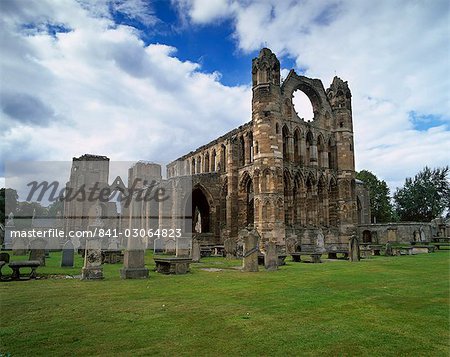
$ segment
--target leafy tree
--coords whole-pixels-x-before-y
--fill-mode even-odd
[[[426,167],[412,178],[407,178],[403,187],[394,193],[395,208],[398,215],[402,221],[413,221],[428,222],[437,217],[442,215],[444,211],[450,209],[450,185],[448,176],[449,174],[449,167],[431,169]]]
[[[9,189],[1,188],[0,191],[0,222],[4,224],[7,218],[10,213],[16,214],[18,195],[16,190],[8,188]]]
[[[393,220],[393,208],[390,199],[390,191],[388,186],[384,180],[379,180],[376,175],[371,172],[367,170],[362,170],[356,174],[356,178],[364,182],[369,190],[370,201],[371,211],[371,222],[388,222]]]
[[[48,209],[48,216],[54,218],[56,218],[58,215],[59,214],[62,216],[64,212],[64,202],[59,199],[57,199],[47,207]]]

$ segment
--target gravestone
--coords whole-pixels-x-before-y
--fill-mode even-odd
[[[360,261],[360,251],[359,242],[356,236],[357,235],[352,235],[349,242],[349,257],[350,261],[354,262],[356,261]]]
[[[36,260],[40,262],[40,266],[45,266],[45,257],[47,241],[42,238],[38,238],[33,240],[30,243],[30,249],[29,260]]]
[[[237,242],[236,243],[236,257],[241,259],[242,257],[243,259],[244,243],[244,242],[242,238],[239,238]]]
[[[61,250],[61,243],[59,237],[51,236],[53,237],[48,238],[47,243],[47,251],[57,251]]]
[[[234,239],[229,237],[224,240],[224,246],[225,254],[227,259],[232,259],[236,257],[236,243]]]
[[[288,254],[292,253],[297,251],[297,241],[298,239],[296,234],[291,233],[287,239],[286,240],[286,250]]]
[[[195,237],[192,242],[192,252],[191,257],[193,262],[200,262],[200,256],[201,258],[200,251],[200,244],[199,240]]]
[[[393,254],[392,247],[390,243],[386,243],[385,248],[385,255],[388,256],[393,256]]]
[[[162,253],[164,249],[164,243],[162,238],[156,238],[154,241],[154,254]]]
[[[420,240],[421,242],[425,242],[426,240],[426,236],[424,231],[422,227],[420,230]]]
[[[13,240],[12,245],[13,255],[26,255],[28,252],[29,241],[28,238],[22,237],[15,237]]]
[[[176,238],[176,257],[189,257],[189,253],[191,249],[192,241],[193,240],[189,237],[180,237]]]
[[[413,241],[416,242],[420,242],[421,240],[419,231],[415,230],[413,233]]]
[[[62,252],[61,267],[73,267],[74,265],[74,246],[70,240],[64,244]]]
[[[101,240],[96,237],[86,238],[86,246],[84,258],[84,265],[82,269],[81,280],[94,280],[103,279],[103,268],[102,263],[101,244]]]
[[[168,239],[164,241],[163,240],[164,248],[164,252],[168,254],[171,254],[176,253],[176,243],[175,239]]]
[[[239,233],[240,237],[244,240],[243,249],[243,272],[258,272],[258,259],[259,249],[258,245],[259,239],[259,235],[257,231],[253,229],[253,230],[242,229]]]
[[[138,237],[133,238],[129,237],[127,244],[127,248],[124,254],[124,267],[120,270],[120,274],[122,279],[143,279],[148,278],[149,270],[145,266],[145,250],[146,242],[144,242],[144,238]]]
[[[325,247],[324,236],[321,230],[319,230],[316,238],[315,247],[315,253],[323,253],[326,251]]]
[[[276,243],[274,242],[270,242],[270,241],[266,243],[266,250],[264,258],[264,264],[266,269],[270,271],[272,271],[277,270],[278,262],[278,257]]]

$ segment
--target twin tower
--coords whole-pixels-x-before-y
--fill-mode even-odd
[[[255,225],[263,237],[275,240],[279,243],[310,245],[314,243],[318,234],[323,234],[326,245],[338,245],[347,243],[350,236],[355,233],[357,213],[351,95],[347,83],[336,76],[327,91],[320,80],[297,75],[294,70],[290,71],[286,79],[281,83],[280,78],[280,62],[270,49],[264,48],[252,62],[252,121],[254,149],[253,171],[255,210]],[[303,91],[311,101],[314,117],[311,121],[306,121],[296,113],[292,99],[296,90]]]

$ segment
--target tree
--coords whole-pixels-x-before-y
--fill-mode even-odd
[[[423,170],[416,174],[414,178],[406,178],[404,186],[394,194],[395,208],[398,215],[402,221],[410,221],[429,222],[433,219],[443,214],[445,210],[450,210],[450,185],[448,176],[449,174],[449,167],[431,169],[426,166]]]
[[[9,189],[1,188],[0,191],[0,223],[4,224],[7,218],[10,213],[16,214],[18,195],[16,190],[8,188]]]
[[[369,191],[371,211],[371,222],[388,222],[393,220],[393,208],[390,199],[390,191],[388,186],[384,180],[379,180],[376,175],[371,172],[367,170],[362,170],[356,174],[356,178],[364,182]]]

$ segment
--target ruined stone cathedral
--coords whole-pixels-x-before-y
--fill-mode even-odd
[[[259,232],[263,241],[274,240],[279,245],[300,243],[305,246],[313,243],[318,233],[322,232],[326,245],[346,244],[356,229],[357,214],[353,132],[351,101],[351,93],[346,82],[336,77],[326,91],[321,81],[298,75],[292,69],[284,81],[280,83],[280,64],[275,54],[265,47],[252,62],[252,120],[192,152],[181,157],[167,166],[168,180],[185,175],[192,175],[192,207],[200,212],[202,217],[202,234],[205,240],[221,244],[227,238],[237,239],[239,229],[252,224]],[[293,108],[293,93],[299,89],[307,95],[313,105],[314,119],[308,122],[299,117]]]
[[[154,205],[136,202],[122,212],[121,222],[112,225],[142,228],[160,228],[165,226],[164,217],[180,217],[189,218],[182,228],[185,236],[198,231],[200,240],[205,244],[223,244],[227,242],[237,242],[240,229],[251,226],[259,232],[262,242],[273,241],[283,249],[291,250],[315,245],[320,234],[326,249],[338,249],[347,244],[351,235],[356,233],[356,225],[364,207],[357,206],[351,96],[347,83],[335,76],[330,87],[326,90],[320,80],[298,75],[292,69],[284,81],[280,82],[280,62],[270,49],[264,48],[252,62],[252,120],[205,145],[181,157],[167,165],[167,179],[162,179],[160,165],[140,162],[128,170],[128,189],[118,177],[112,186],[121,191],[129,189],[134,179],[156,180],[172,191],[184,191],[180,182],[189,181],[189,192],[176,192],[177,202],[170,200]],[[75,186],[84,182],[86,174],[81,175],[77,168],[88,167],[87,161],[98,161],[96,171],[101,172],[96,179],[108,184],[109,158],[101,156],[86,155],[74,159],[69,186]],[[298,90],[305,92],[312,104],[314,116],[313,121],[306,121],[298,116],[293,106],[293,93]],[[76,207],[71,203],[65,206],[66,215],[81,217],[89,214],[93,207]],[[72,219],[73,228],[86,228],[90,223]],[[111,210],[111,206],[104,206],[102,215]],[[178,224],[166,219],[169,226]]]

